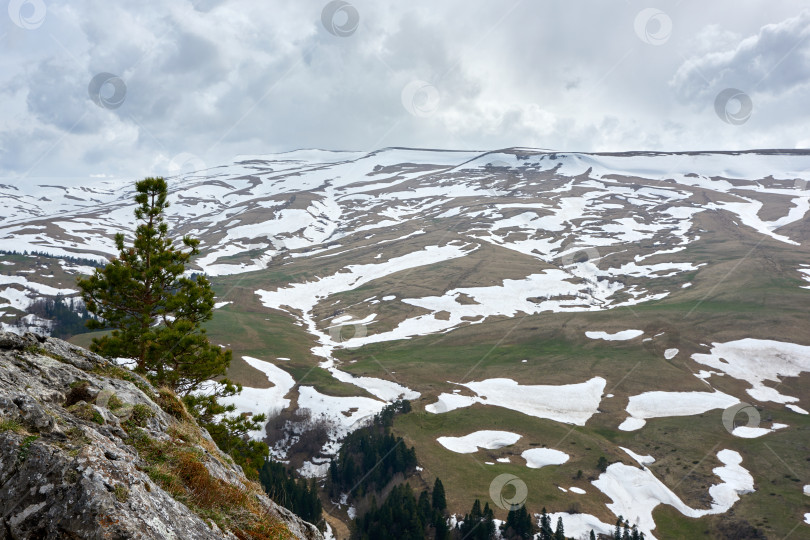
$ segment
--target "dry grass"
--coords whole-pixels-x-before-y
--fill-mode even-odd
[[[182,422],[170,428],[169,433],[174,439],[167,441],[158,441],[151,438],[142,430],[136,429],[130,434],[130,442],[149,465],[145,469],[152,480],[176,499],[184,504],[204,519],[212,521],[222,529],[230,531],[238,538],[246,540],[284,539],[292,537],[284,524],[270,515],[256,497],[260,490],[255,484],[248,482],[242,486],[233,485],[212,476],[205,464],[206,457],[200,446],[204,441],[190,424]]]

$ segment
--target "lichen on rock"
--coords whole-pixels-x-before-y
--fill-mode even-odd
[[[95,539],[128,538],[158,539],[281,538],[321,539],[317,529],[267,498],[215,445],[211,437],[177,406],[162,408],[172,400],[164,391],[153,388],[146,380],[88,351],[57,339],[0,332],[0,538],[72,538]]]

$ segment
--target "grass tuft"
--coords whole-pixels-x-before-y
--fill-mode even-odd
[[[100,412],[91,404],[83,402],[80,402],[68,407],[67,410],[69,412],[79,419],[102,425],[106,422]]]
[[[122,503],[127,501],[129,497],[129,489],[122,484],[116,484],[113,489],[114,494],[117,500]]]
[[[4,432],[11,431],[15,433],[21,433],[25,432],[23,425],[19,421],[12,419],[0,419],[0,432]]]
[[[128,443],[133,445],[147,464],[145,469],[151,480],[204,519],[214,521],[221,529],[231,531],[238,539],[247,540],[285,539],[292,537],[283,523],[268,515],[254,495],[261,492],[256,485],[238,487],[213,477],[204,464],[204,454],[200,448],[181,439],[162,441],[152,439],[142,429],[131,430]]]
[[[31,446],[39,437],[35,435],[31,435],[24,438],[19,450],[18,457],[18,462],[22,463],[26,461],[29,455]]]

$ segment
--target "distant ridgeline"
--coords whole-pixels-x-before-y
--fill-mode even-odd
[[[55,255],[47,253],[35,251],[26,251],[20,252],[12,250],[0,250],[0,255],[7,255],[30,256],[40,257],[54,259],[62,259],[71,264],[89,266],[96,268],[102,268],[108,264],[94,259],[90,259],[74,256]]]
[[[27,313],[52,322],[50,335],[57,338],[66,339],[74,335],[91,331],[86,326],[86,321],[92,318],[81,299],[67,298],[57,295],[54,299],[41,298],[34,301],[27,309]],[[16,318],[15,323],[19,326],[22,322],[23,316]]]
[[[10,323],[6,323],[8,327],[24,330],[30,330],[30,319],[32,315],[39,319],[51,322],[47,330],[50,335],[62,339],[66,339],[74,335],[87,332],[86,321],[91,318],[81,299],[58,294],[54,297],[40,297],[33,301],[25,310],[25,314],[21,314],[12,319]],[[91,259],[74,256],[59,256],[37,251],[28,251],[0,250],[0,256],[55,259],[64,261],[69,264],[94,268],[103,268],[106,263]]]

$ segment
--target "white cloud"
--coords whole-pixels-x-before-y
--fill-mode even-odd
[[[633,29],[641,5],[593,3],[584,7],[563,2],[415,2],[390,4],[355,0],[361,23],[351,37],[336,37],[322,28],[320,16],[326,0],[266,4],[245,0],[146,0],[136,3],[52,0],[42,25],[30,31],[18,27],[0,12],[0,100],[0,176],[62,176],[167,174],[172,157],[184,152],[199,156],[211,167],[239,154],[258,154],[304,147],[370,150],[385,146],[405,146],[492,149],[514,145],[588,151],[640,149],[667,150],[706,148],[794,147],[806,139],[810,39],[792,50],[810,31],[810,18],[801,1],[736,3],[726,0],[699,7],[660,5],[672,22],[671,36],[658,47],[642,42]],[[755,112],[743,127],[721,123],[713,111],[713,96],[730,85],[752,93]],[[99,72],[113,73],[125,81],[128,94],[117,110],[101,109],[88,98],[88,83]],[[402,89],[414,79],[433,83],[441,98],[434,112],[423,117],[411,115],[402,104]]]
[[[677,71],[672,80],[672,84],[681,97],[688,100],[697,98],[709,93],[713,94],[727,87],[741,88],[748,93],[760,92],[776,96],[800,86],[807,86],[810,80],[810,11],[804,11],[797,15],[777,23],[763,26],[757,34],[745,38],[729,47],[730,35],[712,26],[700,35],[704,45],[709,50],[700,56],[687,59]],[[719,46],[711,49],[711,39]]]

